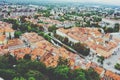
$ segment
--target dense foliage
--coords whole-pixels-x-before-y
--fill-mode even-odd
[[[24,59],[18,60],[14,59],[16,58],[10,55],[6,55],[4,56],[0,56],[0,77],[4,78],[6,80],[100,80],[99,77],[99,76],[92,68],[87,70],[83,70],[79,69],[75,70],[71,70],[67,65],[63,63],[65,61],[61,60],[63,61],[58,63],[61,63],[56,67],[52,68],[54,67],[47,67],[42,63],[38,61],[34,60],[36,61],[32,61],[28,58],[30,58],[27,54],[25,58],[24,56]]]
[[[103,27],[103,29],[105,32],[106,33],[119,32],[119,30],[120,26],[117,22],[113,28],[111,27]]]
[[[49,33],[50,32],[53,32],[57,30],[55,29],[57,29],[55,25],[51,26],[48,28]]]
[[[16,30],[14,36],[15,34],[15,38],[19,38],[21,35],[22,34],[26,32],[35,32],[42,36],[47,40],[50,41],[51,39],[49,35],[44,33],[43,30],[44,30],[43,27],[37,25],[30,22],[25,21],[25,18],[27,17],[23,16],[19,19],[21,20],[11,19],[4,19],[3,21],[10,23],[14,26],[11,27],[15,30]]]
[[[120,70],[120,64],[118,63],[114,66],[116,68],[114,69]]]
[[[102,56],[98,56],[98,63],[99,61],[102,65],[104,61],[104,57]]]

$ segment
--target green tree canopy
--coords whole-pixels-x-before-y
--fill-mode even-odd
[[[15,38],[19,38],[22,34],[22,32],[20,31],[15,31],[14,36],[15,34]]]
[[[70,70],[67,66],[63,65],[56,67],[54,71],[55,78],[58,80],[68,80],[69,76],[68,78],[69,69]]]

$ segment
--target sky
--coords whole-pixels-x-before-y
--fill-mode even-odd
[[[103,3],[107,4],[120,5],[120,0],[54,0],[57,1],[68,1],[81,2],[90,2],[93,3],[91,2],[98,3]]]
[[[56,1],[56,2],[60,1],[73,2],[85,2],[94,3],[92,2],[96,3],[100,3],[109,4],[116,5],[120,6],[120,0],[8,0],[12,2],[13,1],[21,1],[19,2],[26,1]],[[6,0],[0,0],[1,1],[8,1]]]
[[[120,0],[72,0],[75,1],[79,1],[77,2],[82,1],[86,1],[87,3],[87,1],[91,2],[104,3],[109,4],[113,4],[120,5]],[[67,0],[69,1],[71,0]]]

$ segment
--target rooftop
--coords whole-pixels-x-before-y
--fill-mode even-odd
[[[24,44],[23,41],[17,38],[15,39],[8,40],[8,44],[7,45],[8,47],[15,46],[19,45]]]
[[[13,32],[15,31],[11,28],[12,26],[12,24],[11,24],[4,22],[0,21],[0,31],[1,33],[6,32]]]
[[[0,35],[0,41],[2,41],[3,42],[6,38],[6,36],[4,35]]]
[[[115,39],[110,39],[110,34],[103,34],[100,32],[99,31],[100,28],[89,28],[85,27],[87,28],[73,27],[74,28],[67,29],[61,28],[56,31],[59,31],[66,35],[66,36],[63,37],[69,37],[73,39],[81,42],[82,43],[88,44],[87,45],[88,47],[96,51],[96,54],[97,52],[100,56],[101,55],[105,57],[109,57],[112,53],[112,50],[116,48],[118,44]],[[119,41],[118,39],[117,41]]]
[[[26,38],[29,43],[34,43],[39,41],[44,40],[44,38],[33,32],[29,33],[26,33],[22,35],[23,38],[24,36],[25,40]]]
[[[106,76],[111,78],[115,80],[119,80],[120,78],[120,76],[110,71],[106,71],[105,74]]]
[[[10,50],[10,51],[12,54],[13,55],[17,57],[17,59],[23,59],[24,55],[26,54],[30,54],[31,50],[30,48],[26,47],[25,48],[21,48],[13,50]]]

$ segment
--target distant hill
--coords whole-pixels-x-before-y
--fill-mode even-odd
[[[64,4],[68,4],[72,3],[73,4],[72,0],[71,1],[71,2],[66,0],[62,1],[64,0],[0,0],[0,4],[3,3],[16,4],[37,4],[37,5],[51,3],[52,4],[56,3],[60,4],[58,3],[62,4],[60,3]],[[87,1],[89,2],[85,2],[84,1],[80,2],[74,2],[74,4],[78,3],[76,4],[90,5],[100,5],[110,7],[120,7],[120,4],[119,6],[107,4],[103,3],[99,3],[98,1],[98,3]]]

